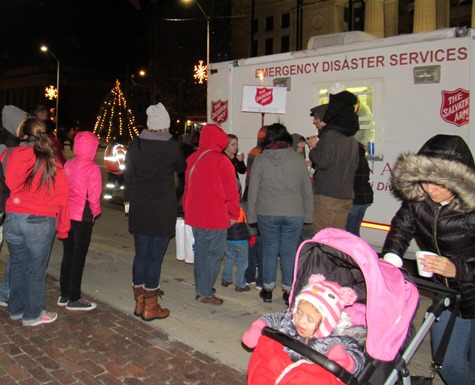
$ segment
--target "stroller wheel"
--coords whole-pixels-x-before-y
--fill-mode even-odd
[[[263,299],[263,301],[267,303],[271,303],[272,301],[272,289],[267,289],[263,288],[260,292],[259,296]]]

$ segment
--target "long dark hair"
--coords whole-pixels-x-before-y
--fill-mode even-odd
[[[275,123],[267,127],[266,136],[263,142],[263,148],[269,148],[277,142],[283,142],[287,143],[291,145],[293,141],[291,136],[284,125],[280,123]]]
[[[42,187],[46,186],[48,190],[54,184],[57,170],[55,149],[52,143],[46,133],[46,128],[42,120],[36,117],[31,117],[24,120],[20,128],[20,137],[25,137],[34,150],[36,161],[34,165],[30,169],[24,183],[24,189],[27,190],[31,188],[33,180],[38,173],[41,172],[40,182],[36,190],[39,191]]]

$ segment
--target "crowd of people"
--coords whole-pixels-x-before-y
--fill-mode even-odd
[[[359,129],[357,110],[358,98],[338,84],[329,88],[329,102],[309,109],[317,133],[307,139],[298,133],[290,134],[283,124],[277,122],[257,130],[257,144],[246,156],[239,152],[239,138],[214,124],[207,124],[201,130],[197,147],[188,139],[180,146],[170,133],[170,116],[162,103],[147,108],[147,127],[129,144],[123,170],[128,227],[134,238],[135,252],[132,269],[132,290],[135,301],[134,315],[145,321],[167,318],[171,310],[161,307],[159,300],[164,294],[160,281],[163,258],[175,230],[178,202],[181,196],[185,221],[192,229],[194,240],[194,261],[195,301],[220,306],[224,301],[216,295],[216,282],[223,264],[221,284],[224,288],[233,284],[236,292],[248,292],[254,283],[263,302],[272,302],[280,266],[282,297],[287,305],[292,287],[295,255],[301,241],[326,228],[339,228],[359,236],[360,224],[373,199],[365,147],[354,138]],[[0,148],[2,200],[4,215],[3,228],[9,256],[0,292],[0,305],[7,306],[12,320],[21,320],[26,327],[54,322],[58,313],[46,311],[44,288],[47,264],[55,234],[64,242],[58,305],[72,311],[91,311],[97,306],[80,295],[82,275],[95,221],[101,213],[102,178],[99,168],[93,161],[100,141],[90,132],[78,132],[74,138],[74,158],[66,161],[60,154],[40,105],[32,116],[14,106],[5,106],[2,111],[2,132]],[[381,254],[391,253],[403,257],[412,239],[417,238],[426,250],[437,254],[424,258],[424,270],[434,273],[435,281],[461,292],[462,300],[440,375],[449,384],[475,382],[475,356],[471,348],[475,343],[475,245],[471,230],[475,223],[475,164],[469,148],[461,137],[450,135],[435,135],[417,153],[401,155],[393,168],[392,181],[395,196],[403,202],[394,217]],[[308,284],[296,298],[291,309],[276,315],[263,316],[245,333],[243,340],[247,346],[255,347],[264,326],[269,325],[286,332],[339,363],[350,372],[359,372],[364,360],[361,349],[346,337],[330,337],[344,308],[357,300],[349,287],[343,295],[338,284],[320,277]],[[319,292],[333,289],[332,296],[342,302],[330,331],[320,332],[330,319],[326,303],[320,301]],[[433,327],[432,344],[436,350],[454,310],[447,309]],[[245,181],[244,189],[239,174]]]

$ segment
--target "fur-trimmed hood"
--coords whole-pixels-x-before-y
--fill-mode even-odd
[[[461,137],[450,135],[436,135],[424,144],[417,154],[407,153],[400,155],[393,169],[392,182],[394,195],[399,199],[413,201],[423,201],[427,195],[420,184],[424,182],[440,185],[454,193],[455,197],[449,205],[451,209],[461,212],[467,212],[475,210],[475,169],[473,157],[468,146]]]

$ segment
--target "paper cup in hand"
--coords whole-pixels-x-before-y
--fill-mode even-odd
[[[128,214],[129,212],[129,203],[127,202],[128,203],[124,203],[124,210],[125,214]]]
[[[425,255],[434,255],[436,256],[437,254],[432,252],[426,251],[418,251],[415,253],[416,257],[418,272],[420,276],[429,278],[433,276],[432,272],[425,271],[423,266],[421,262],[425,257]]]
[[[386,261],[399,268],[400,268],[403,266],[403,262],[401,258],[397,255],[394,253],[386,253],[383,258]]]

